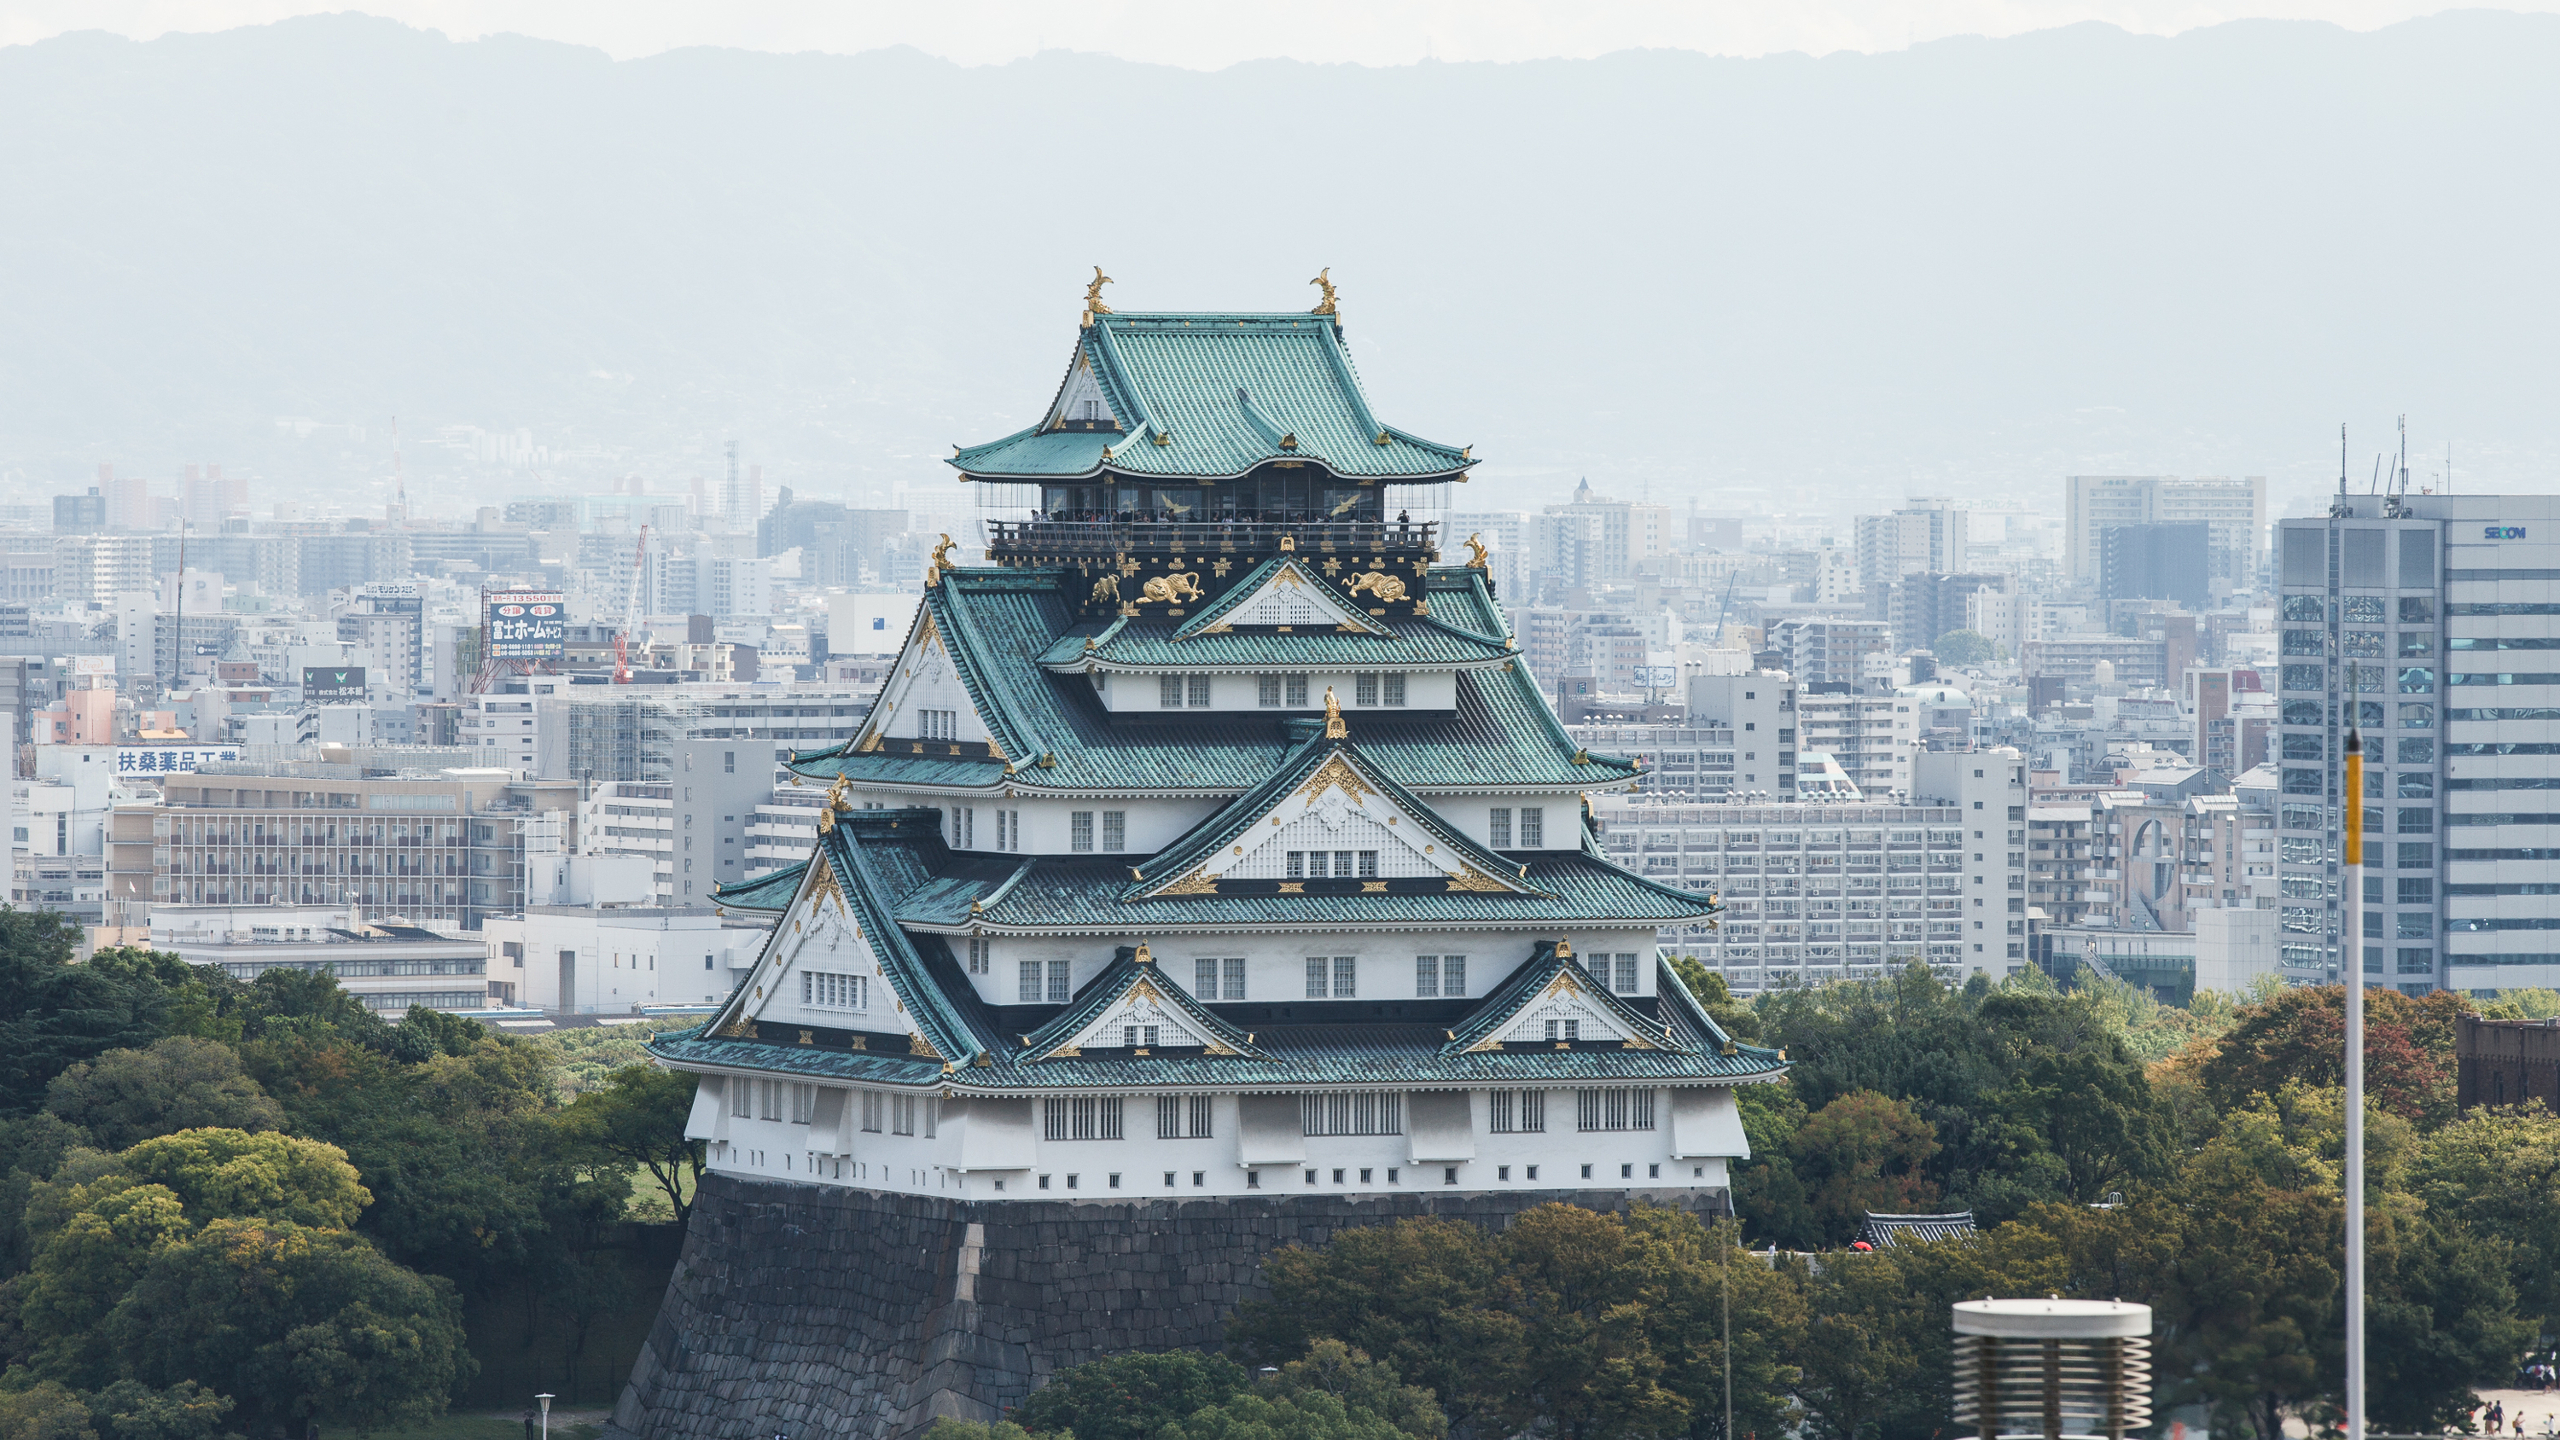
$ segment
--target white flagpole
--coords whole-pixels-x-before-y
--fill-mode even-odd
[[[2351,711],[2344,744],[2345,780],[2345,835],[2343,864],[2346,907],[2344,969],[2345,981],[2345,1076],[2346,1440],[2363,1440],[2366,1435],[2364,1106],[2363,853],[2363,755],[2360,734]],[[2356,667],[2349,666],[2347,706],[2357,706]]]

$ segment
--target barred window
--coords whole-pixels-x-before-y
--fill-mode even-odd
[[[1439,994],[1439,957],[1433,955],[1416,957],[1416,971],[1415,994],[1421,998],[1436,998]]]
[[[1508,807],[1495,807],[1489,811],[1489,844],[1495,848],[1507,848],[1511,846],[1512,812]]]
[[[1548,1041],[1578,1042],[1579,1038],[1579,1019],[1556,1020],[1551,1019],[1544,1022],[1544,1038]]]
[[[1103,811],[1102,816],[1102,849],[1108,853],[1116,853],[1125,849],[1126,811]]]
[[[1362,1091],[1301,1095],[1302,1131],[1309,1136],[1348,1135],[1402,1135],[1402,1093]]]
[[[911,1136],[916,1133],[917,1097],[909,1094],[899,1094],[891,1097],[893,1114],[891,1134]]]
[[[1285,874],[1288,879],[1302,879],[1306,877],[1305,852],[1293,850],[1285,853]]]
[[[1332,968],[1332,998],[1355,998],[1357,993],[1357,957],[1334,957]]]
[[[1629,1088],[1580,1089],[1576,1093],[1577,1129],[1581,1131],[1609,1131],[1652,1130],[1654,1126],[1655,1092],[1650,1089]]]
[[[1306,958],[1306,998],[1314,999],[1325,998],[1327,994],[1328,967],[1329,963],[1327,957],[1318,956]]]
[[[1070,998],[1071,967],[1068,961],[1050,961],[1047,965],[1047,1003],[1065,1004]]]
[[[1466,957],[1462,955],[1443,955],[1441,967],[1441,990],[1444,997],[1461,997],[1467,993],[1466,980]]]
[[[1230,1001],[1246,1000],[1246,962],[1243,958],[1231,957],[1224,960],[1225,974],[1225,988],[1223,998]]]
[[[1543,807],[1524,807],[1519,812],[1519,843],[1522,848],[1543,848]]]
[[[759,1118],[771,1121],[782,1120],[782,1082],[768,1081],[757,1081],[757,1088],[759,1107]]]
[[[737,1118],[752,1118],[752,1081],[739,1077],[730,1077],[729,1084],[731,1099],[731,1114]]]
[[[795,1083],[790,1084],[790,1118],[792,1124],[812,1124],[817,1087],[813,1084]]]
[[[1204,959],[1195,960],[1196,981],[1193,990],[1195,997],[1205,1001],[1218,999],[1219,963],[1216,959]]]
[[[860,1127],[864,1132],[879,1133],[884,1129],[885,1096],[882,1092],[867,1090],[861,1092],[861,1114]]]
[[[1081,853],[1091,852],[1094,847],[1094,811],[1075,811],[1070,814],[1071,828],[1070,848],[1072,852]]]
[[[972,937],[969,942],[968,959],[968,969],[971,974],[989,974],[990,964],[990,941],[983,937]]]
[[[1123,1030],[1123,1047],[1134,1049],[1142,1047],[1153,1048],[1160,1045],[1160,1027],[1152,1025],[1124,1025]]]
[[[1617,993],[1623,995],[1632,995],[1638,992],[1638,955],[1633,953],[1620,953],[1615,956],[1615,975],[1614,988]]]
[[[1042,1002],[1045,994],[1044,965],[1038,961],[1025,961],[1020,963],[1019,976],[1018,1003],[1031,1004]]]
[[[1184,693],[1184,678],[1177,675],[1160,676],[1160,691],[1159,700],[1160,708],[1182,708]]]
[[[1384,705],[1391,707],[1401,707],[1406,705],[1406,676],[1402,674],[1388,674],[1383,677]]]
[[[1123,1101],[1121,1097],[1051,1097],[1043,1101],[1045,1139],[1055,1141],[1084,1140],[1118,1140],[1123,1138]]]
[[[1197,1095],[1193,1096],[1159,1096],[1157,1102],[1157,1134],[1159,1139],[1212,1138],[1214,1105],[1212,1096]]]
[[[1188,678],[1188,704],[1194,708],[1205,708],[1211,705],[1211,677],[1207,675],[1193,675]]]
[[[1257,694],[1258,704],[1264,707],[1277,707],[1281,704],[1282,686],[1282,677],[1274,673],[1257,676]]]
[[[1494,1133],[1542,1133],[1545,1129],[1545,1092],[1541,1090],[1505,1090],[1490,1092],[1490,1130]]]
[[[1309,684],[1308,677],[1302,674],[1285,676],[1286,705],[1290,708],[1306,708],[1309,704]]]
[[[1358,852],[1358,878],[1376,878],[1379,873],[1378,864],[1379,852],[1375,850],[1363,850]]]
[[[809,1008],[835,1010],[859,1010],[867,1008],[867,977],[830,972],[804,971],[801,975],[801,1002]],[[983,940],[972,944],[982,946]]]
[[[1355,676],[1355,704],[1359,706],[1376,706],[1379,702],[1379,676],[1374,673],[1362,673]]]

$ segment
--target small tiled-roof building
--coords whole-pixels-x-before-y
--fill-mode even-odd
[[[1929,1242],[1970,1235],[1977,1231],[1972,1211],[1938,1214],[1880,1214],[1868,1211],[1857,1239],[1878,1250],[1906,1241]]]

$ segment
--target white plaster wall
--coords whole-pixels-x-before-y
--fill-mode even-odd
[[[1487,1093],[1468,1094],[1474,1157],[1456,1162],[1414,1162],[1412,1136],[1307,1136],[1304,1162],[1243,1168],[1237,1164],[1237,1098],[1214,1096],[1212,1136],[1158,1140],[1154,1091],[1124,1094],[1124,1139],[1036,1142],[1032,1164],[1024,1169],[966,1172],[958,1168],[958,1126],[913,1136],[856,1131],[850,1158],[833,1158],[834,1136],[814,1136],[810,1125],[730,1116],[725,1139],[711,1142],[710,1167],[725,1173],[868,1189],[986,1199],[1089,1200],[1272,1195],[1613,1188],[1676,1190],[1718,1189],[1727,1184],[1730,1157],[1675,1157],[1671,1118],[1673,1091],[1657,1090],[1651,1130],[1578,1132],[1573,1089],[1547,1091],[1544,1132],[1491,1134]]]

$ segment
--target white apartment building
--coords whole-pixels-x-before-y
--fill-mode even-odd
[[[2213,551],[2207,575],[2242,587],[2254,583],[2263,557],[2268,524],[2265,476],[2238,479],[2216,476],[2071,476],[2066,479],[2064,562],[2067,575],[2075,582],[2094,584],[2099,580],[2103,533],[2109,527],[2163,523],[2208,523]]]
[[[1950,982],[1978,972],[1999,979],[2026,966],[2026,779],[2023,759],[2007,748],[1930,754],[1921,756],[1925,803],[1842,806],[1649,804],[1641,795],[1594,801],[1608,857],[1657,881],[1716,895],[1728,908],[1715,924],[1662,931],[1662,943],[1719,971],[1736,995],[1842,978],[1872,978],[1921,957]]]
[[[482,925],[492,990],[518,1006],[547,1011],[602,1014],[633,1013],[652,1008],[709,1006],[726,997],[763,947],[768,933],[765,925],[730,921],[702,908],[529,906],[520,914],[491,918]]]
[[[1439,540],[1444,558],[1461,559],[1468,553],[1463,543],[1469,536],[1477,536],[1488,551],[1487,572],[1504,602],[1525,606],[1532,598],[1526,589],[1529,579],[1529,514],[1517,511],[1450,513],[1443,517]]]

